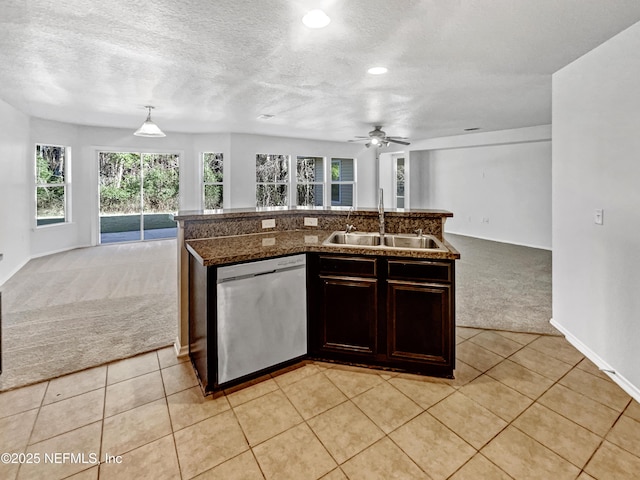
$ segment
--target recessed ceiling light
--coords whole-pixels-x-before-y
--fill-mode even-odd
[[[257,117],[257,118],[263,120],[268,120],[274,117],[276,115],[268,114],[262,114]]]
[[[475,131],[480,129],[480,127],[474,127],[470,128],[465,128],[464,131]]]
[[[367,73],[374,75],[379,75],[384,74],[388,72],[388,68],[381,66],[377,66],[379,67],[372,67],[367,70]]]
[[[315,9],[308,12],[302,19],[302,21],[307,27],[317,29],[326,27],[330,23],[331,19],[320,9]]]

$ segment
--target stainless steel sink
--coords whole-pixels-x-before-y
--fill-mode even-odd
[[[323,242],[323,245],[330,246],[353,247],[363,248],[384,249],[421,250],[449,251],[437,238],[432,235],[386,234],[381,238],[378,232],[352,232],[348,233],[341,231],[335,231],[328,239]]]
[[[419,236],[399,235],[385,235],[383,244],[389,247],[418,249],[437,249],[441,248],[441,244],[438,243],[434,237],[426,235]]]
[[[375,246],[380,245],[380,236],[376,233],[362,233],[358,232],[356,233],[334,232],[327,241],[332,244],[358,246]]]

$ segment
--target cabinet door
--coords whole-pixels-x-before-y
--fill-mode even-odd
[[[451,286],[442,284],[425,284],[388,281],[388,354],[390,358],[401,361],[417,362],[453,366],[452,321],[452,303]]]
[[[345,277],[334,277],[320,276],[321,295],[319,306],[321,310],[320,323],[322,331],[320,345],[320,350],[334,352],[369,354],[376,354],[377,298],[377,280]]]

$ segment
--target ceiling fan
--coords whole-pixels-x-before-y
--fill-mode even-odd
[[[368,141],[365,145],[368,149],[372,145],[376,147],[388,146],[390,143],[394,143],[404,145],[410,145],[410,143],[405,141],[406,137],[387,136],[385,131],[381,130],[382,126],[374,126],[374,130],[370,131],[367,136],[356,136],[355,139],[349,140],[349,142]]]

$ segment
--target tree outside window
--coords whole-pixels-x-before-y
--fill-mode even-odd
[[[47,145],[36,145],[35,159],[36,163],[36,226],[67,222],[67,189],[68,185],[67,160],[68,147]]]
[[[324,182],[324,159],[321,157],[299,157],[297,159],[296,177],[297,189],[297,195],[296,202],[298,206],[323,206]]]
[[[203,203],[204,209],[219,209],[223,208],[223,153],[203,153]]]
[[[267,154],[256,154],[256,206],[261,207],[288,206],[289,161],[289,156],[285,155]]]

